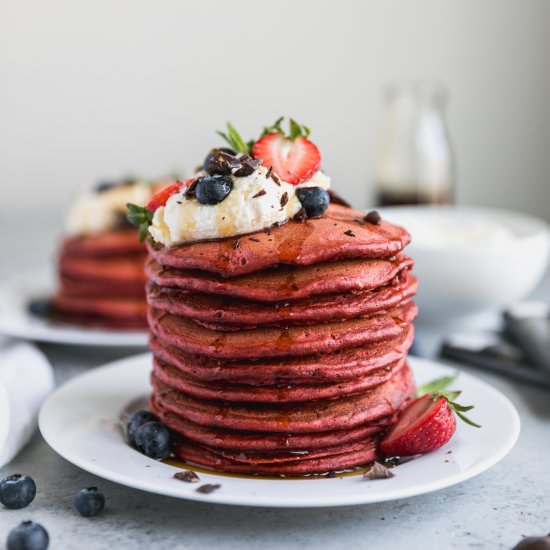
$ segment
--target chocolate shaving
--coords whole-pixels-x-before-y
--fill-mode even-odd
[[[365,215],[364,220],[369,223],[376,225],[380,225],[382,219],[380,214],[375,210],[372,210]]]
[[[281,207],[283,207],[287,204],[289,199],[288,194],[287,192],[284,192],[281,197],[280,201]]]
[[[196,492],[204,494],[209,494],[221,488],[221,484],[206,484],[199,486],[196,490]]]
[[[368,471],[363,474],[363,479],[368,480],[373,480],[386,479],[394,477],[395,475],[391,470],[380,463],[375,461],[372,465]]]
[[[294,219],[300,222],[304,223],[307,219],[307,215],[306,210],[302,207],[297,213],[294,217]]]
[[[355,237],[356,236],[354,232],[350,229],[346,231],[345,230],[344,234],[351,237]]]
[[[261,242],[260,239],[258,239],[253,237],[249,237],[249,240],[255,242]]]
[[[392,467],[407,463],[416,458],[415,456],[410,456],[408,457],[388,457],[383,459],[382,464],[385,465]]]
[[[189,483],[194,483],[199,482],[200,479],[198,475],[194,472],[190,470],[184,470],[186,471],[176,472],[173,477],[178,480],[183,481]]]
[[[184,196],[188,198],[192,198],[195,197],[195,189],[199,178],[197,178],[190,184],[184,192]]]
[[[273,181],[279,186],[280,186],[280,180],[278,176],[274,173],[271,173],[270,176]]]
[[[267,193],[265,189],[262,189],[254,195],[253,196],[252,198],[257,198],[267,194],[265,193]]]
[[[240,239],[238,238],[232,243],[231,247],[234,249],[235,249],[239,248],[240,244]]]
[[[272,166],[270,166],[266,174],[266,178],[270,178],[272,173]]]

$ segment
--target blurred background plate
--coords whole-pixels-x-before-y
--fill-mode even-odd
[[[54,289],[55,278],[51,270],[43,270],[21,271],[4,280],[0,281],[0,334],[34,341],[94,346],[143,347],[147,346],[147,333],[143,331],[133,331],[109,329],[100,329],[50,321],[30,314],[28,308],[29,303],[33,300],[48,297]]]
[[[415,260],[415,274],[421,282],[415,299],[420,309],[419,321],[432,323],[464,322],[467,316],[498,311],[528,296],[541,280],[546,270],[550,249],[550,232],[547,223],[533,216],[502,209],[465,206],[398,206],[381,209],[382,216],[393,223],[406,227],[412,236],[412,242],[405,252]]]

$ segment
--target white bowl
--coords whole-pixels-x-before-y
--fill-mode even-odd
[[[390,207],[379,210],[384,219],[406,228],[412,234],[412,242],[405,252],[415,260],[414,270],[420,282],[419,289],[416,299],[420,309],[420,319],[429,322],[446,320],[503,308],[527,296],[536,286],[546,271],[550,250],[550,233],[548,225],[544,221],[525,214],[492,208],[455,206],[410,206],[404,207]]]

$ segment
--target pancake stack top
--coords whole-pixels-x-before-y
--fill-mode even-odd
[[[378,457],[377,442],[412,396],[415,384],[405,358],[413,338],[412,322],[417,312],[412,300],[418,282],[411,273],[412,261],[401,252],[410,239],[406,230],[342,205],[328,204],[328,194],[314,183],[327,181],[311,173],[305,179],[289,182],[311,157],[305,133],[288,138],[278,129],[266,132],[254,145],[251,158],[245,152],[223,153],[233,168],[208,165],[193,179],[152,200],[149,207],[155,211],[149,233],[166,242],[148,242],[149,258],[146,265],[150,346],[154,356],[150,408],[177,435],[176,456],[189,463],[227,472],[269,474],[311,474],[351,468],[369,463]],[[241,235],[226,229],[208,240],[193,241],[193,231],[211,231],[209,224],[200,225],[199,215],[218,221],[231,215],[229,199],[233,193],[244,195],[233,199],[240,209],[241,225],[264,219],[250,215],[248,203],[265,196],[279,200],[280,210],[293,201],[298,215]],[[266,138],[287,144],[291,151],[287,158],[274,158],[266,151],[248,176],[234,175],[249,158],[260,159],[257,144]],[[228,183],[228,194],[215,204],[202,202],[206,187],[222,182]],[[173,243],[169,239],[186,232],[188,238]],[[293,159],[292,170],[288,169],[288,157]]]
[[[126,220],[126,203],[131,202],[145,204],[153,194],[154,188],[151,183],[140,180],[125,180],[117,183],[101,183],[96,188],[81,195],[69,211],[66,222],[67,235],[61,243],[58,261],[59,288],[52,300],[55,311],[64,320],[89,325],[127,329],[146,328],[145,276],[143,270],[146,253],[144,245],[138,241],[136,229]]]

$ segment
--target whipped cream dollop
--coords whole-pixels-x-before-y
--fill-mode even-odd
[[[253,173],[245,177],[231,176],[233,187],[228,196],[221,202],[215,205],[202,204],[194,198],[185,196],[185,188],[171,196],[164,207],[156,209],[149,231],[154,240],[166,246],[173,246],[184,242],[222,238],[256,232],[278,224],[284,223],[295,216],[302,208],[296,193],[297,189],[308,187],[320,187],[326,190],[330,187],[330,178],[321,171],[317,171],[310,180],[298,185],[292,185],[268,174],[268,169],[260,165]]]
[[[91,235],[114,229],[120,226],[120,221],[126,214],[128,203],[144,206],[152,195],[153,187],[150,182],[143,180],[139,180],[128,183],[126,182],[101,191],[89,190],[80,195],[67,213],[65,223],[66,232],[71,235]]]

